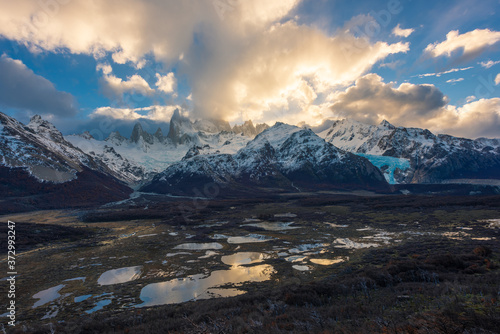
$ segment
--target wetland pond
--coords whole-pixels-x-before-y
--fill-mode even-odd
[[[206,221],[199,225],[176,227],[168,225],[145,225],[122,231],[120,225],[114,235],[115,245],[81,250],[73,256],[74,260],[62,265],[66,273],[52,283],[30,292],[26,307],[30,317],[38,319],[60,318],[69,312],[85,315],[105,310],[146,307],[180,303],[211,298],[228,297],[244,294],[249,284],[286,278],[301,279],[325,275],[330,270],[329,266],[337,266],[347,262],[356,252],[373,247],[380,247],[406,239],[438,232],[424,230],[416,223],[395,224],[391,231],[376,226],[368,227],[362,222],[324,221],[313,223],[302,220],[292,213],[274,214],[275,221],[267,215],[269,221],[254,218]],[[439,231],[440,235],[451,238],[462,237],[477,230],[461,223],[452,231]],[[498,229],[500,219],[491,219],[479,221],[489,231]],[[477,239],[495,238],[487,235],[473,235]],[[52,281],[45,277],[39,280]]]

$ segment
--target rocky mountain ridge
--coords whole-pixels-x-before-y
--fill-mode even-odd
[[[397,127],[384,120],[380,125],[368,125],[351,120],[335,121],[332,126],[318,135],[339,148],[353,153],[362,155],[374,161],[378,159],[382,168],[384,163],[380,157],[388,158],[386,166],[391,164],[390,158],[403,159],[407,161],[407,169],[394,170],[394,178],[397,183],[440,183],[446,180],[461,179],[500,179],[500,140],[481,138],[475,140],[455,137],[448,135],[436,135],[425,129]]]
[[[64,139],[61,133],[49,122],[42,120],[40,116],[32,117],[29,124],[25,125],[0,112],[0,212],[14,212],[35,209],[93,205],[127,198],[132,190],[116,178],[114,172],[103,162],[95,159]]]
[[[155,176],[151,182],[141,188],[141,191],[178,195],[194,196],[202,188],[208,185],[213,185],[226,191],[234,193],[270,188],[286,191],[299,191],[327,189],[363,189],[388,190],[389,188],[381,172],[366,159],[339,149],[320,138],[313,131],[281,123],[277,124],[259,134],[244,147],[234,154],[200,154],[186,157],[181,161],[170,166],[163,172]]]

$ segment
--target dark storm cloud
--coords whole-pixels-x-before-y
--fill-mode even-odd
[[[39,114],[51,114],[57,116],[74,116],[78,112],[74,97],[69,93],[58,91],[51,82],[43,77],[36,74],[24,65],[21,61],[12,59],[5,55],[0,56],[0,107],[24,110]]]
[[[331,108],[335,115],[346,117],[374,124],[386,119],[396,123],[411,124],[418,124],[423,119],[433,118],[441,114],[448,102],[447,97],[436,87],[432,85],[416,85],[405,83],[396,88],[391,84],[383,82],[381,77],[375,74],[369,74],[357,80],[355,85],[349,88],[345,92],[337,93],[332,99],[334,103]]]

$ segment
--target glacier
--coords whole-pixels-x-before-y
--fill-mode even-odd
[[[394,176],[395,171],[398,169],[404,172],[410,169],[410,159],[398,158],[388,156],[372,155],[370,154],[356,153],[356,155],[363,157],[369,160],[372,164],[378,168],[383,172],[384,176],[389,184],[398,184]]]

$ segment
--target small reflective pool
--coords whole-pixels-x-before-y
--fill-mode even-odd
[[[116,269],[110,270],[105,272],[99,277],[98,282],[99,285],[110,285],[123,283],[135,280],[139,278],[141,274],[142,270],[142,266],[134,266],[132,267],[127,267]]]
[[[143,303],[135,307],[146,307],[158,305],[173,304],[195,300],[206,299],[217,297],[227,297],[234,296],[245,293],[245,291],[233,288],[225,289],[220,287],[227,284],[237,285],[246,282],[259,282],[269,280],[275,269],[271,266],[266,264],[250,267],[233,266],[228,270],[213,271],[208,277],[202,274],[193,275],[180,279],[175,279],[165,282],[149,284],[142,289],[140,294],[140,298]]]
[[[240,252],[230,255],[224,256],[223,255],[221,259],[223,263],[231,266],[235,266],[252,264],[261,262],[266,259],[270,257],[266,254],[255,252]]]

